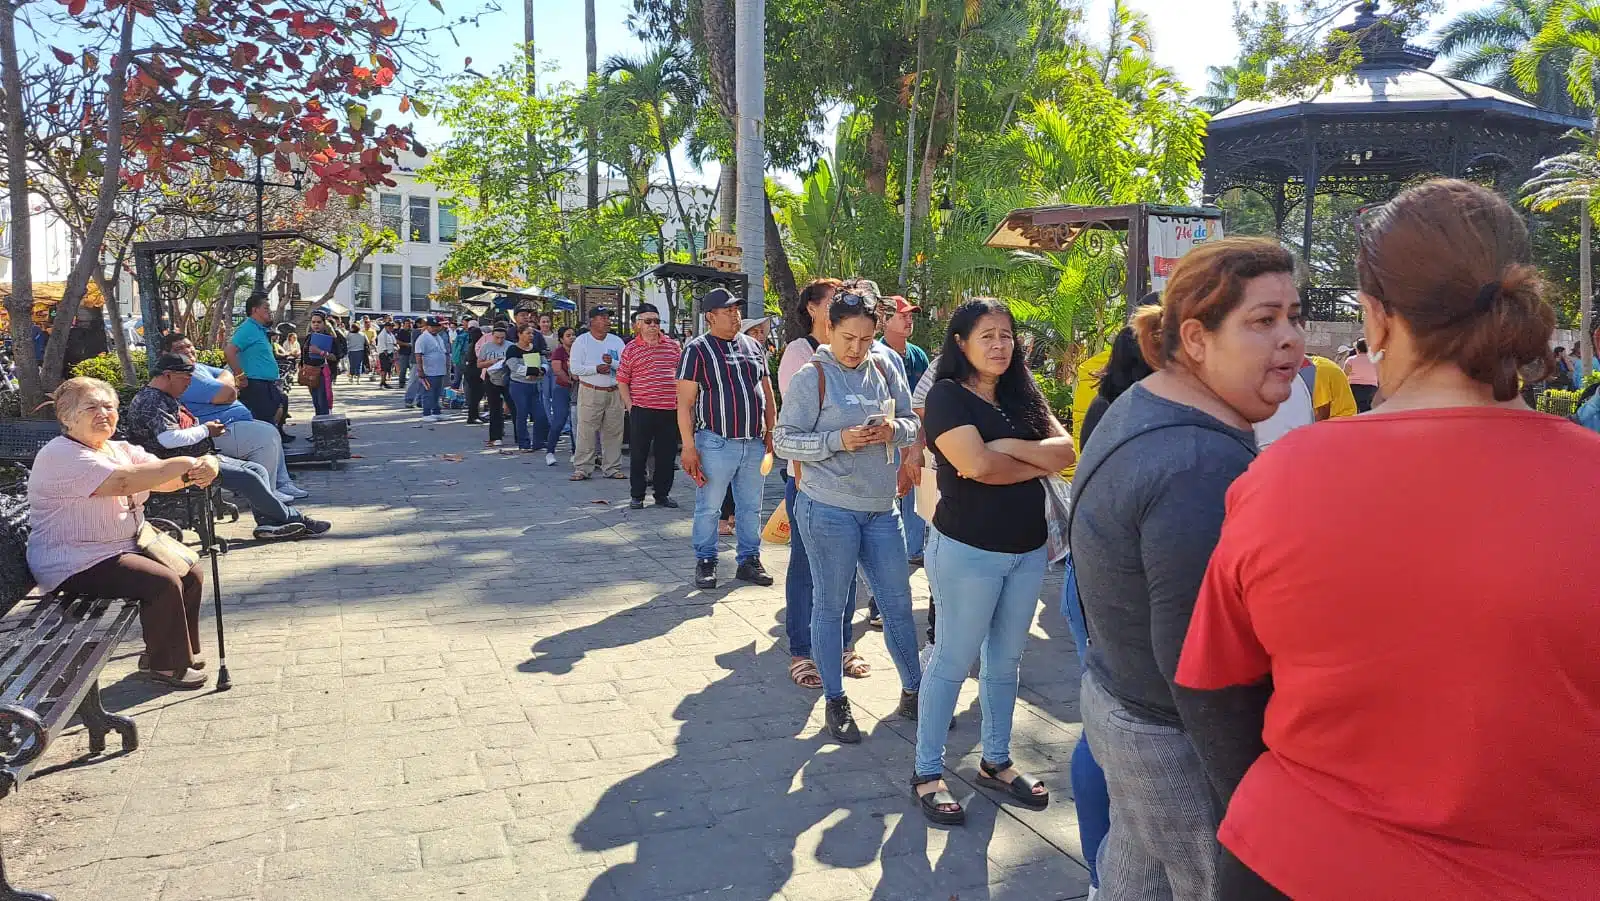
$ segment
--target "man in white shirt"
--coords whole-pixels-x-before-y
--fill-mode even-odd
[[[375,345],[378,356],[378,363],[380,378],[380,388],[389,388],[389,379],[397,351],[398,343],[394,331],[393,323],[386,321],[376,336]]]
[[[602,306],[589,312],[589,331],[577,337],[570,351],[570,369],[577,382],[578,420],[574,435],[575,449],[573,460],[574,472],[570,478],[574,481],[588,479],[597,467],[603,470],[607,478],[627,479],[620,466],[621,444],[624,426],[624,412],[617,386],[616,372],[625,345],[619,336],[609,333],[610,311]],[[596,432],[600,432],[600,448],[595,447]]]

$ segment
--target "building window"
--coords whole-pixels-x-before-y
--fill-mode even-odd
[[[373,300],[372,294],[373,286],[373,269],[371,263],[366,263],[356,268],[353,277],[353,307],[361,309],[371,309]]]
[[[439,206],[438,215],[438,233],[439,241],[445,243],[454,243],[457,237],[458,227],[458,222],[456,214],[449,202],[442,200]]]
[[[403,267],[399,265],[383,264],[380,268],[380,301],[381,309],[387,311],[402,311],[402,277]]]
[[[428,311],[431,306],[430,295],[433,289],[432,268],[423,266],[410,266],[411,311],[415,312]]]
[[[432,217],[431,198],[424,196],[409,196],[410,222],[409,240],[413,242],[426,243],[431,242],[431,221]]]
[[[380,227],[391,229],[398,235],[402,233],[403,221],[402,197],[397,194],[381,194],[379,198]]]

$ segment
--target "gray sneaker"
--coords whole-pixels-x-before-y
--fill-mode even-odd
[[[331,522],[317,520],[306,517],[302,517],[301,524],[304,528],[306,537],[320,537],[328,533],[331,529]]]
[[[259,540],[275,541],[295,538],[305,535],[307,531],[306,523],[296,521],[273,525],[257,525],[253,531],[253,537]]]

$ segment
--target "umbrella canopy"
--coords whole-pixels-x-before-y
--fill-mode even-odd
[[[351,315],[350,308],[336,301],[331,300],[317,308],[317,310],[331,316],[338,317],[347,317]]]

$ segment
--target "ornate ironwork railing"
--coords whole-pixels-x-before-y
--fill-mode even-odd
[[[1307,321],[1326,322],[1349,322],[1361,320],[1361,310],[1356,298],[1356,291],[1352,288],[1332,286],[1303,286],[1300,291],[1303,316]]]

